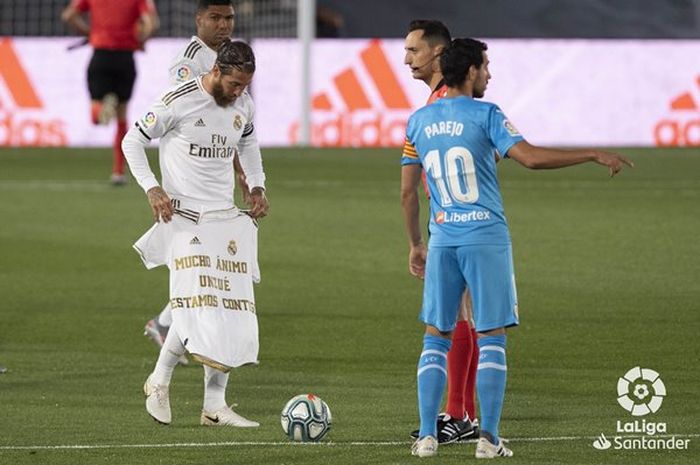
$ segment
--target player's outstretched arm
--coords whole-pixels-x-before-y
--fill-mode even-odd
[[[599,150],[589,149],[567,150],[541,147],[532,145],[525,141],[520,141],[508,150],[508,156],[530,169],[551,169],[567,167],[587,162],[594,162],[608,167],[611,177],[618,173],[626,165],[633,168],[633,163],[625,157],[619,154]]]
[[[419,210],[418,187],[420,180],[422,170],[421,165],[416,164],[402,165],[401,186],[401,201],[405,224],[405,228],[409,239],[409,272],[416,277],[423,279],[425,270],[425,263],[427,254],[425,246],[422,240],[419,221]]]

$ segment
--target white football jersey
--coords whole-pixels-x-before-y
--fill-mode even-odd
[[[122,146],[131,170],[140,186],[146,191],[158,184],[148,164],[144,149],[152,139],[160,138],[159,157],[163,188],[171,198],[199,212],[233,208],[234,175],[232,159],[237,151],[249,188],[264,187],[265,177],[253,122],[254,114],[254,103],[246,91],[229,107],[220,107],[202,85],[202,75],[165,92],[161,97],[128,132],[123,141]]]
[[[193,36],[191,40],[174,58],[169,68],[169,80],[172,85],[176,85],[182,83],[202,74],[209,72],[213,67],[217,55],[216,51],[207,46],[199,37]]]
[[[197,223],[176,215],[170,223],[157,223],[134,244],[147,269],[166,264],[170,269],[170,305],[173,321],[170,331],[174,331],[188,351],[199,361],[224,371],[230,368],[257,362],[259,344],[257,319],[253,283],[260,281],[257,259],[257,226],[251,218],[235,209],[206,213]]]

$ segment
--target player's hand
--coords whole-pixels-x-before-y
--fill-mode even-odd
[[[411,275],[415,276],[420,279],[424,279],[425,271],[425,267],[427,252],[425,245],[422,243],[411,247],[409,253],[409,271]]]
[[[242,198],[245,205],[251,208],[253,204],[253,200],[250,192],[247,188],[247,187],[242,189]]]
[[[600,151],[595,151],[595,162],[602,165],[607,166],[609,169],[610,177],[612,177],[622,170],[623,166],[626,165],[630,167],[634,166],[633,162],[627,158],[619,154],[610,152]]]
[[[173,213],[173,208],[171,202],[171,200],[167,194],[160,186],[156,186],[147,191],[147,195],[149,203],[152,209],[155,221],[158,222],[162,219],[165,224],[171,221]]]
[[[259,187],[254,187],[250,192],[250,202],[251,208],[249,213],[253,218],[258,219],[266,216],[269,209],[269,203],[266,197],[264,188]]]

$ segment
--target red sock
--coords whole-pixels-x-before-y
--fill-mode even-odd
[[[91,119],[93,124],[98,124],[99,122],[99,114],[101,110],[101,102],[99,101],[92,101],[91,106]]]
[[[458,321],[453,335],[451,348],[447,355],[448,367],[448,391],[446,413],[452,417],[458,419],[462,419],[465,413],[464,406],[465,401],[464,396],[467,379],[469,364],[472,357],[473,345],[470,329],[467,321]]]
[[[471,420],[476,419],[475,393],[476,387],[476,379],[479,356],[479,348],[477,342],[477,333],[474,328],[470,328],[470,332],[469,336],[472,342],[472,347],[471,358],[468,369],[468,374],[464,394],[464,408]]]
[[[126,120],[119,120],[117,123],[117,131],[115,137],[113,149],[113,164],[112,173],[120,175],[124,174],[124,162],[125,160],[123,152],[121,148],[121,144],[122,140],[127,132],[127,124]]]

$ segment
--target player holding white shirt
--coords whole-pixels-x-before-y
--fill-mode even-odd
[[[258,328],[253,283],[261,281],[257,259],[257,225],[251,217],[237,209],[201,213],[196,222],[181,214],[175,215],[170,223],[156,223],[134,246],[148,269],[163,265],[170,267],[170,304],[173,309],[173,329],[195,360],[219,371],[228,372],[233,367],[258,363]]]
[[[216,49],[222,42],[230,37],[233,32],[235,13],[231,0],[199,0],[195,20],[197,33],[191,40],[174,58],[169,68],[169,79],[172,85],[178,85],[207,72],[213,67],[216,59]],[[168,302],[159,314],[147,322],[144,328],[144,334],[150,338],[161,348],[172,321],[170,302]],[[245,203],[249,203],[249,189],[237,158],[235,156],[234,163],[238,184],[241,189]],[[187,364],[187,359],[184,355],[180,360],[181,365]]]
[[[243,169],[251,187],[251,217],[258,218],[266,215],[269,206],[264,191],[265,176],[253,124],[254,105],[245,90],[251,81],[255,68],[254,54],[246,43],[226,40],[219,48],[215,65],[209,73],[169,91],[136,124],[125,137],[122,145],[134,177],[147,194],[156,221],[170,222],[174,214],[178,216],[171,228],[195,235],[187,244],[172,239],[175,235],[162,234],[168,239],[160,242],[161,250],[170,247],[169,259],[171,268],[178,270],[176,259],[180,257],[183,268],[197,267],[203,269],[198,278],[212,270],[212,257],[219,256],[220,241],[208,240],[234,227],[240,216],[233,202],[233,175],[232,156],[238,151]],[[173,311],[173,327],[166,338],[155,368],[144,385],[147,412],[158,422],[170,424],[171,416],[168,391],[173,370],[185,350],[185,335],[192,333],[197,325],[204,330],[213,328],[211,321],[192,320],[190,308],[213,307],[221,315],[238,309],[227,308],[223,298],[196,297],[182,305],[176,300],[178,308]],[[256,422],[245,419],[226,406],[225,395],[229,367],[257,360],[257,345],[248,355],[237,361],[236,356],[228,357],[225,353],[229,344],[249,344],[251,337],[244,341],[219,340],[217,330],[211,330],[200,346],[204,352],[199,360],[205,362],[205,394],[201,423],[205,425],[258,426]],[[148,164],[144,149],[152,138],[160,138],[160,162],[164,189],[160,187]],[[191,282],[190,289],[194,297],[213,287],[223,286],[220,275],[214,275],[212,284],[206,281]],[[171,293],[185,286],[171,271]],[[222,271],[241,270],[242,265],[228,264]],[[196,235],[200,233],[208,238],[203,242]],[[248,260],[246,266],[253,268],[254,261]],[[195,224],[185,226],[188,220]],[[183,299],[188,296],[171,296]],[[160,224],[156,228],[169,226]]]

